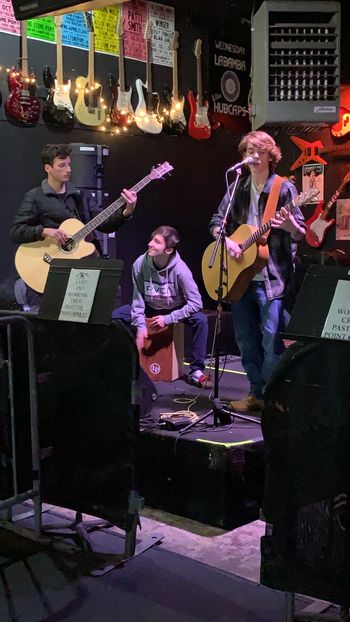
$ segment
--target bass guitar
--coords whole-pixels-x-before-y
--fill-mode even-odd
[[[152,26],[149,19],[146,23],[144,37],[146,41],[146,83],[144,83],[138,78],[135,83],[138,99],[138,103],[135,112],[135,121],[138,128],[147,133],[157,134],[162,131],[163,125],[159,115],[159,106],[160,98],[158,93],[152,91],[152,79],[151,56],[151,46]]]
[[[120,17],[117,29],[117,33],[119,36],[119,85],[110,73],[109,78],[109,84],[112,94],[112,98],[110,110],[110,119],[114,126],[121,128],[125,128],[133,122],[134,118],[134,113],[131,101],[132,90],[131,86],[126,92],[124,61],[124,18]]]
[[[96,127],[104,123],[106,115],[105,108],[101,99],[101,86],[95,82],[94,71],[95,39],[93,19],[92,12],[86,11],[84,14],[85,20],[89,35],[88,66],[88,77],[80,76],[76,78],[76,90],[78,94],[74,109],[75,116],[79,123],[86,126]]]
[[[331,153],[344,155],[350,152],[350,144],[346,145],[332,145],[328,147],[324,147],[323,143],[319,140],[312,142],[307,141],[295,136],[290,136],[291,140],[301,149],[301,153],[297,159],[290,168],[291,172],[311,161],[323,164],[327,164],[327,161],[322,158],[320,154],[323,153]]]
[[[49,125],[58,126],[65,129],[71,129],[74,125],[74,115],[73,106],[70,98],[71,80],[64,84],[63,77],[62,33],[62,15],[54,17],[56,29],[56,78],[53,78],[49,66],[44,69],[43,77],[45,86],[49,90],[49,94],[43,108],[43,120]]]
[[[272,218],[258,228],[245,224],[241,225],[237,229],[229,238],[239,244],[242,249],[243,253],[238,259],[233,259],[225,252],[225,259],[223,285],[223,299],[228,302],[232,302],[238,300],[247,288],[252,279],[267,263],[269,255],[268,245],[258,245],[258,240],[271,229],[272,223]],[[212,242],[206,249],[203,255],[202,262],[202,276],[207,293],[214,300],[218,300],[217,291],[219,283],[220,259],[220,250],[217,252],[213,266],[209,269],[209,264],[216,242]],[[299,206],[309,201],[319,193],[318,189],[314,188],[305,193],[302,193],[295,199],[283,207],[290,211],[294,206]]]
[[[35,95],[36,90],[35,81],[35,77],[33,73],[29,73],[28,66],[27,21],[20,21],[20,35],[21,33],[19,72],[14,69],[8,74],[8,82],[9,96],[5,103],[5,110],[8,117],[25,126],[32,126],[36,124],[40,116],[40,104],[39,100]]]
[[[164,93],[164,101],[166,113],[164,124],[164,129],[170,133],[181,134],[185,131],[187,123],[184,113],[184,106],[185,98],[179,96],[178,79],[178,59],[179,37],[179,32],[174,31],[171,44],[173,55],[173,75],[172,94],[169,93],[168,88]]]
[[[196,57],[197,69],[197,96],[196,98],[191,90],[187,96],[190,108],[190,115],[188,127],[188,133],[191,137],[199,140],[208,139],[211,135],[211,125],[208,116],[208,102],[203,100],[202,78],[201,61],[202,42],[200,38],[195,41],[194,53]]]
[[[64,245],[60,245],[55,239],[49,238],[37,242],[22,244],[18,249],[15,256],[15,263],[18,273],[28,286],[41,294],[44,290],[52,259],[78,259],[95,254],[96,250],[94,244],[85,241],[86,237],[124,206],[125,199],[120,197],[85,225],[79,220],[74,218],[65,220],[59,228],[67,234],[68,240]],[[137,193],[155,179],[163,178],[168,173],[174,169],[167,161],[151,170],[149,174],[137,183],[131,190]]]
[[[314,248],[319,248],[324,242],[328,229],[332,227],[335,223],[335,218],[328,219],[329,213],[337,198],[338,198],[345,186],[350,180],[350,170],[344,177],[341,183],[326,205],[324,207],[324,201],[319,202],[313,214],[305,223],[306,227],[306,240],[308,244]]]

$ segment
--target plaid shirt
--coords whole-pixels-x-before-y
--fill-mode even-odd
[[[262,271],[266,289],[267,299],[271,299],[283,297],[287,286],[290,285],[294,272],[294,262],[297,245],[289,233],[281,229],[271,229],[268,239],[269,257],[267,265]],[[251,189],[251,176],[240,179],[228,218],[227,229],[227,236],[231,235],[240,225],[247,222],[250,207]],[[295,185],[288,180],[284,180],[282,185],[277,206],[277,210],[297,197],[297,191]],[[213,216],[209,226],[211,231],[215,226],[220,226],[228,205],[232,185],[219,205],[218,210]],[[276,174],[271,173],[267,180],[263,189],[260,194],[258,208],[261,221],[269,194]],[[304,218],[298,206],[292,206],[291,212],[298,224],[304,228]]]

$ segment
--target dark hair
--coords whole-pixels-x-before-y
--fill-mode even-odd
[[[156,235],[161,235],[164,239],[166,248],[171,248],[175,249],[177,245],[178,245],[180,241],[180,237],[178,231],[174,228],[170,226],[166,225],[162,225],[157,228],[152,232],[151,237],[152,239]]]
[[[44,165],[48,164],[52,166],[55,158],[64,159],[68,157],[71,153],[71,147],[67,144],[46,144],[43,148],[41,154],[41,158],[43,166]]]
[[[238,147],[238,150],[241,156],[245,154],[247,147],[248,142],[252,143],[256,149],[260,150],[261,152],[268,153],[271,159],[271,167],[274,168],[276,164],[280,161],[282,156],[280,148],[276,144],[274,140],[270,135],[263,131],[253,131],[245,135],[241,140]]]

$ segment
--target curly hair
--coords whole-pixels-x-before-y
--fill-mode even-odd
[[[271,165],[273,169],[282,158],[281,150],[276,144],[274,140],[270,135],[265,132],[261,131],[252,131],[244,136],[239,143],[238,150],[241,156],[245,155],[247,147],[247,143],[249,142],[254,145],[258,151],[269,154],[271,161]]]

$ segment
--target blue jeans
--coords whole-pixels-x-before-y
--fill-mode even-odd
[[[208,326],[207,316],[202,312],[196,312],[189,317],[182,320],[183,323],[190,326],[192,330],[192,343],[190,367],[190,374],[197,370],[203,371],[205,368],[205,360],[207,348]],[[112,316],[113,319],[119,319],[130,325],[131,323],[131,305],[123,305],[113,311]],[[159,315],[163,315],[168,313],[168,311],[154,309],[146,306],[145,315],[147,318]]]
[[[250,394],[258,398],[262,396],[265,385],[267,381],[278,362],[284,350],[284,344],[279,332],[284,330],[285,326],[284,319],[284,308],[283,299],[267,300],[265,286],[263,281],[252,281],[246,291],[240,299],[231,305],[235,338],[242,355],[242,363],[250,383]]]

